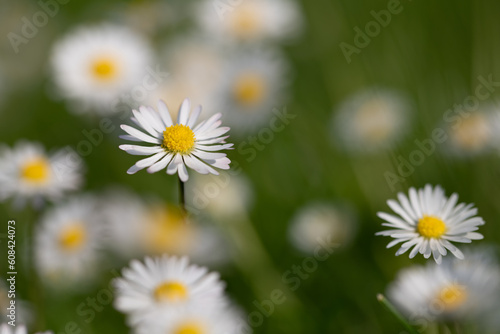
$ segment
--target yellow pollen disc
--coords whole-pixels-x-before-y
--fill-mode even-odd
[[[21,177],[26,181],[33,183],[41,183],[47,181],[50,174],[50,166],[48,161],[44,158],[38,158],[33,160],[32,160],[25,164],[21,169]]]
[[[162,147],[172,153],[189,154],[194,147],[195,141],[195,136],[193,131],[187,126],[179,124],[177,124],[166,128],[166,129],[163,133],[163,142]]]
[[[234,88],[234,93],[236,100],[240,103],[244,105],[253,105],[259,103],[263,99],[266,89],[266,84],[261,76],[253,73],[247,73],[242,75],[236,80]]]
[[[175,329],[174,334],[204,334],[205,330],[199,325],[195,323],[188,323],[180,326]]]
[[[455,310],[459,307],[464,304],[467,299],[468,295],[465,287],[461,285],[456,284],[452,284],[444,288],[438,293],[437,300],[447,311]]]
[[[446,231],[446,224],[440,219],[436,217],[430,216],[424,216],[423,218],[419,219],[417,227],[418,232],[424,237],[429,238],[438,238],[442,236]]]
[[[184,284],[174,281],[168,281],[163,283],[156,287],[154,291],[154,295],[155,299],[159,302],[175,302],[182,301],[187,299],[188,293],[186,286]]]
[[[103,59],[98,59],[92,63],[91,68],[92,73],[95,77],[96,78],[100,80],[108,80],[112,79],[116,76],[117,72],[117,68],[116,64],[113,60],[105,58],[101,58]]]
[[[491,136],[491,133],[488,121],[485,117],[478,112],[462,120],[452,132],[452,137],[455,143],[461,148],[467,151],[474,151],[479,150],[487,144]]]
[[[60,245],[64,250],[69,251],[74,251],[82,247],[87,239],[87,232],[82,223],[75,223],[62,229],[59,237],[59,241]]]
[[[259,19],[255,9],[250,6],[243,6],[232,13],[230,17],[232,20],[232,27],[235,34],[236,35],[241,38],[250,37],[256,33],[258,29],[259,25]]]

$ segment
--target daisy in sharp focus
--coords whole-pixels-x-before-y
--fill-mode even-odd
[[[219,174],[213,167],[221,169],[229,169],[230,161],[225,154],[216,151],[229,149],[234,145],[224,143],[228,136],[223,136],[231,129],[227,127],[220,127],[221,123],[220,118],[222,114],[217,114],[195,126],[197,119],[201,112],[201,106],[197,107],[191,114],[189,99],[185,99],[180,108],[176,124],[173,123],[166,104],[161,100],[158,104],[158,112],[150,107],[140,106],[139,111],[133,110],[134,116],[132,120],[142,131],[127,125],[120,126],[128,135],[121,136],[122,139],[153,144],[153,146],[119,145],[121,149],[132,155],[152,155],[147,158],[138,161],[126,172],[131,175],[147,167],[148,173],[154,173],[166,168],[166,172],[171,175],[178,173],[180,181],[186,182],[189,178],[186,166],[202,174]]]
[[[417,253],[423,254],[425,258],[429,258],[432,254],[435,260],[439,264],[447,253],[447,250],[460,259],[464,258],[463,253],[451,242],[469,243],[473,240],[483,239],[482,235],[476,232],[479,226],[484,224],[483,218],[476,216],[478,211],[473,205],[461,203],[457,205],[458,195],[454,192],[448,199],[440,186],[432,187],[429,183],[422,189],[409,188],[409,197],[402,193],[398,193],[398,201],[388,199],[387,204],[398,216],[382,212],[377,213],[378,217],[386,221],[381,225],[393,228],[389,230],[379,232],[375,235],[389,236],[395,239],[386,246],[389,248],[399,243],[403,243],[395,255],[400,255],[412,248],[409,257],[413,258]]]
[[[45,200],[56,200],[62,198],[67,192],[77,190],[82,183],[82,161],[77,155],[67,151],[61,150],[48,155],[41,144],[23,141],[16,143],[13,149],[5,147],[0,148],[0,201],[12,198],[15,206],[23,206],[26,202],[31,201],[37,207],[43,204]]]
[[[124,27],[109,25],[102,25],[91,27],[82,27],[70,33],[55,45],[52,53],[51,62],[54,79],[59,95],[73,102],[75,112],[85,112],[92,109],[101,114],[108,114],[114,112],[114,107],[123,94],[131,94],[131,90],[134,86],[142,84],[148,74],[148,68],[152,53],[147,43],[138,35]]]
[[[143,263],[133,259],[129,267],[122,270],[123,277],[113,280],[116,292],[114,305],[116,309],[128,315],[128,324],[135,326],[148,321],[152,316],[158,319],[162,319],[180,308],[200,307],[208,309],[225,305],[224,292],[225,285],[219,278],[219,274],[213,272],[209,273],[207,268],[194,265],[190,265],[187,257],[180,258],[164,255],[160,257],[152,258],[146,257]]]
[[[71,287],[78,283],[79,287],[91,281],[99,272],[97,266],[100,256],[99,250],[102,244],[102,233],[101,228],[102,220],[97,212],[95,199],[87,195],[75,197],[51,209],[45,213],[36,228],[34,247],[35,251],[36,266],[41,277],[47,285],[59,288],[66,286]]]

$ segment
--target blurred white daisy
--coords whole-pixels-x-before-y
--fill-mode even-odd
[[[177,207],[163,204],[158,201],[152,204],[148,203],[133,195],[123,190],[111,191],[101,198],[101,209],[106,222],[103,227],[107,242],[112,250],[122,257],[129,258],[138,256],[162,254],[166,253],[172,255],[187,255],[197,263],[216,265],[225,263],[228,259],[227,246],[219,232],[212,227],[205,226],[182,215]]]
[[[223,66],[225,58],[220,47],[206,39],[196,35],[188,35],[174,40],[168,43],[165,47],[161,58],[165,60],[163,65],[169,72],[169,77],[162,82],[157,89],[148,94],[147,104],[155,106],[158,100],[168,101],[169,110],[175,113],[188,95],[193,105],[203,105],[204,115],[200,116],[206,118],[214,114],[218,110],[220,105],[216,92],[221,83]],[[176,114],[170,114],[174,118]]]
[[[152,317],[137,329],[138,334],[225,334],[238,334],[249,333],[244,330],[248,328],[240,314],[233,307],[222,307],[208,308],[200,306],[184,307],[174,311],[164,317]]]
[[[340,142],[344,149],[355,152],[366,151],[375,151],[389,148],[402,138],[407,133],[410,122],[411,110],[411,106],[408,100],[402,93],[392,90],[376,88],[371,88],[356,93],[349,97],[336,108],[333,118],[333,130],[332,128],[333,139]]]
[[[388,288],[388,296],[402,312],[409,316],[411,320],[421,324],[421,320],[436,321],[454,320],[460,322],[475,322],[481,324],[486,315],[491,313],[498,304],[498,296],[500,292],[500,269],[494,258],[482,251],[467,252],[467,259],[463,261],[452,258],[446,258],[442,265],[431,263],[424,267],[416,266],[402,270],[396,279]]]
[[[386,222],[381,225],[393,228],[388,230],[376,233],[376,235],[389,236],[395,239],[388,244],[388,248],[403,242],[396,255],[400,255],[412,248],[409,257],[413,258],[417,253],[423,254],[426,259],[432,255],[437,263],[441,263],[442,257],[446,255],[448,250],[459,259],[463,259],[465,255],[451,242],[469,243],[473,240],[483,239],[482,235],[476,232],[484,222],[482,218],[476,216],[478,211],[473,205],[461,203],[457,205],[458,195],[454,192],[448,199],[440,186],[432,187],[429,183],[422,189],[409,188],[409,199],[404,193],[398,193],[398,201],[388,199],[387,204],[398,216],[382,212],[376,214]]]
[[[49,210],[44,214],[35,231],[35,256],[37,269],[45,283],[56,288],[66,287],[73,287],[77,282],[79,287],[88,282],[97,275],[98,271],[97,265],[100,259],[99,249],[102,245],[102,233],[101,228],[103,222],[97,212],[95,199],[87,195],[73,198]]]
[[[230,55],[224,70],[222,82],[217,94],[223,111],[225,122],[237,131],[253,130],[262,125],[270,119],[274,108],[281,106],[285,98],[285,89],[289,82],[288,73],[288,66],[285,59],[277,50],[269,49],[255,49],[251,50],[241,50]]]
[[[134,116],[131,120],[146,133],[127,125],[120,126],[129,135],[119,136],[123,139],[154,144],[154,146],[120,145],[121,149],[132,155],[153,155],[147,158],[140,160],[127,171],[128,174],[133,174],[140,170],[147,168],[148,173],[154,173],[166,168],[166,172],[171,175],[177,173],[182,182],[186,182],[189,178],[186,166],[202,174],[219,174],[213,167],[221,169],[229,169],[230,162],[225,153],[215,152],[221,150],[230,149],[234,144],[224,144],[227,136],[222,136],[229,131],[229,127],[220,127],[221,123],[220,119],[221,113],[217,114],[195,126],[197,119],[201,112],[201,106],[197,107],[191,115],[190,102],[187,98],[182,104],[178,113],[177,124],[173,124],[170,114],[166,105],[162,100],[158,104],[159,113],[150,107],[141,106],[139,111],[133,110]]]
[[[129,93],[135,85],[141,85],[148,72],[147,72],[151,59],[151,51],[146,41],[142,37],[123,27],[108,25],[101,25],[92,27],[82,27],[70,33],[55,45],[51,58],[51,64],[55,83],[59,94],[75,104],[75,111],[86,112],[91,109],[101,114],[107,114],[115,112],[114,107],[124,93]]]
[[[206,32],[208,36],[217,39],[231,42],[238,41],[245,41],[281,40],[293,38],[302,30],[303,24],[303,20],[297,2],[286,0],[275,0],[271,1],[261,0],[230,2],[215,2],[211,0],[205,0],[195,7],[194,15],[202,31]]]
[[[209,273],[207,268],[191,265],[187,257],[180,258],[165,256],[152,258],[147,257],[143,263],[133,259],[129,267],[122,270],[123,277],[114,280],[116,293],[114,305],[116,309],[128,315],[128,324],[137,325],[147,320],[152,315],[156,315],[159,320],[182,307],[199,307],[207,309],[221,306],[225,303],[224,296],[224,284],[219,278],[219,274],[214,272]]]
[[[0,325],[0,334],[28,334],[28,332],[26,328],[27,327],[23,325],[19,325],[13,326],[4,323]],[[53,334],[53,332],[51,331],[46,331],[44,332],[38,332],[33,334]]]
[[[347,245],[354,237],[357,226],[357,222],[351,209],[344,205],[335,205],[331,203],[323,202],[314,202],[303,207],[294,215],[289,226],[288,233],[289,239],[296,248],[306,253],[313,254],[320,244],[317,240],[322,240],[329,237],[330,241],[340,247]]]
[[[22,206],[28,201],[32,201],[35,206],[40,206],[46,200],[54,200],[62,198],[69,191],[77,190],[80,186],[82,182],[82,161],[77,155],[67,151],[61,150],[48,155],[41,144],[32,142],[20,141],[11,149],[7,147],[0,148],[0,200],[5,200],[12,197],[15,206]]]
[[[459,121],[447,125],[446,130],[448,134],[449,138],[447,145],[443,146],[446,153],[464,157],[473,156],[487,152],[494,147],[495,127],[495,108],[492,106],[486,106],[479,110],[472,112],[466,117],[461,117]]]
[[[192,182],[187,185],[186,190],[187,198],[191,207],[202,212],[206,211],[212,216],[217,219],[234,219],[246,214],[252,203],[253,199],[253,191],[250,180],[242,174],[224,172],[217,176],[209,176],[197,175]]]

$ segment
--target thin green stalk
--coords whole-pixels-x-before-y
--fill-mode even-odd
[[[418,334],[418,333],[415,328],[412,327],[407,321],[396,309],[385,297],[385,296],[381,294],[377,294],[377,299],[389,312],[393,314],[408,331],[413,334]]]
[[[179,195],[180,207],[183,214],[186,215],[187,213],[186,205],[185,200],[185,183],[182,181],[181,180],[179,176]]]

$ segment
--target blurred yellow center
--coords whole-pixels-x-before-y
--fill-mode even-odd
[[[234,88],[234,94],[237,101],[242,104],[247,105],[252,105],[258,103],[263,99],[266,89],[266,85],[263,78],[256,74],[252,73],[248,73],[242,75],[236,80]]]
[[[193,245],[194,235],[193,224],[187,223],[185,215],[178,208],[171,206],[153,206],[148,210],[148,214],[145,218],[143,224],[143,241],[145,249],[148,253],[155,254],[161,254],[165,253],[172,254],[184,254],[190,250]]]
[[[243,6],[232,13],[231,17],[232,19],[232,27],[235,34],[240,37],[248,37],[252,35],[257,31],[259,24],[259,19],[257,14],[255,10],[248,6]]]
[[[436,217],[430,216],[424,216],[423,218],[419,219],[417,227],[418,232],[424,237],[429,238],[438,238],[442,236],[446,231],[446,224],[440,219]]]
[[[175,302],[182,301],[187,299],[188,293],[186,286],[184,284],[174,281],[168,281],[163,283],[156,287],[154,291],[154,295],[155,299],[159,302]]]
[[[62,229],[59,237],[59,241],[60,245],[64,250],[69,251],[74,251],[81,248],[84,244],[87,238],[87,233],[82,223],[75,223]]]
[[[92,69],[91,67],[92,72],[97,79],[102,80],[107,80],[112,79],[116,76],[117,72],[117,67],[114,61],[110,59],[106,58],[101,58],[103,59],[98,59],[92,63]]]
[[[468,151],[474,151],[483,148],[489,141],[491,134],[489,125],[487,119],[481,114],[478,112],[462,120],[462,122],[452,131],[452,137],[457,145],[461,148]]]
[[[206,331],[199,325],[195,323],[188,323],[180,326],[175,329],[173,333],[176,334],[204,334]]]
[[[181,124],[177,124],[166,128],[166,129],[163,133],[163,147],[170,152],[174,153],[189,154],[194,147],[195,141],[195,136],[193,131],[187,126]]]
[[[377,98],[373,98],[360,107],[355,116],[355,125],[360,133],[365,136],[367,140],[373,140],[379,142],[388,138],[393,130],[393,123],[388,120],[388,111],[387,113],[388,105],[384,100]]]
[[[461,306],[467,299],[468,295],[465,287],[457,284],[453,284],[444,288],[438,293],[437,300],[444,308],[448,311],[454,310]]]
[[[37,158],[26,163],[21,169],[21,177],[26,181],[34,183],[41,183],[47,180],[49,176],[50,170],[50,166],[48,161],[44,158]]]

